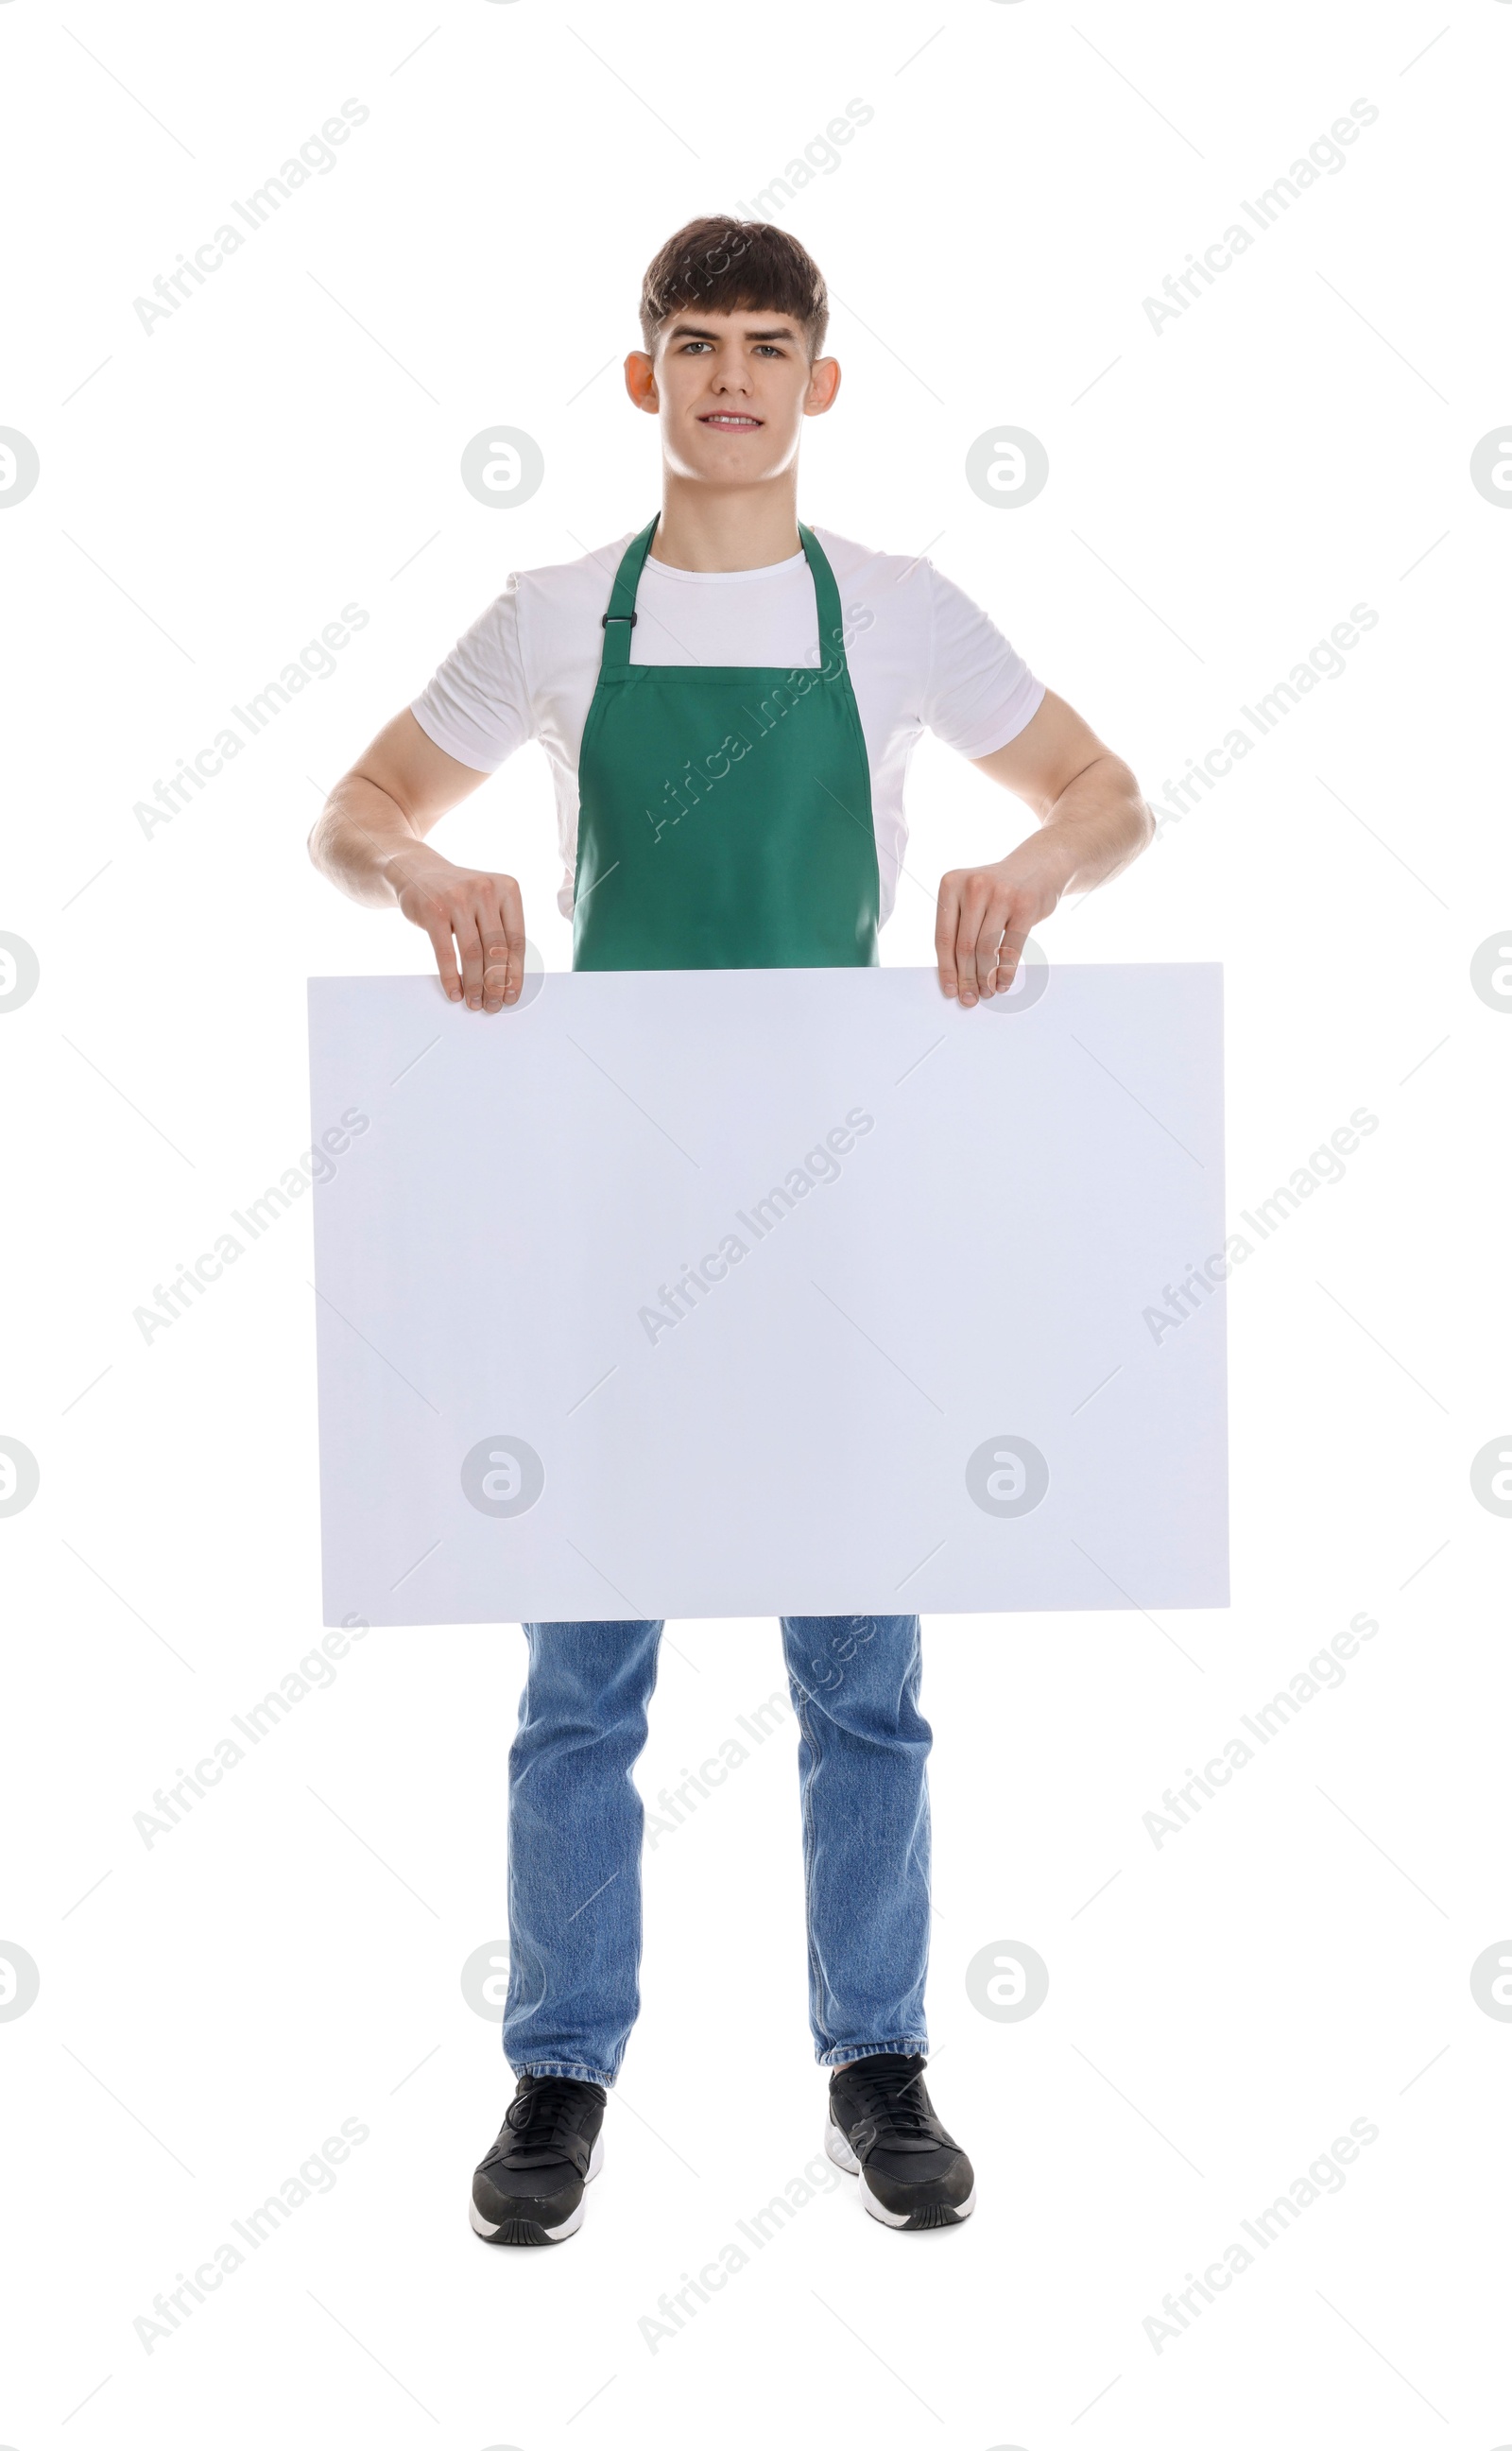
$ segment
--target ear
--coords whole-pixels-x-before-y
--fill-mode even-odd
[[[809,416],[823,414],[832,406],[841,383],[841,370],[838,361],[831,357],[821,357],[814,362],[804,404],[804,414]]]
[[[660,401],[655,380],[653,361],[649,354],[639,350],[629,353],[624,363],[624,377],[627,392],[633,404],[644,411],[653,414],[659,413]]]

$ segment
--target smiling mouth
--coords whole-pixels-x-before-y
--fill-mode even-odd
[[[699,422],[729,430],[754,430],[764,422],[758,418],[745,413],[727,412],[702,413]]]

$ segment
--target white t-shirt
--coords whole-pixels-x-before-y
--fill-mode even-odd
[[[985,755],[1013,740],[1037,711],[1045,689],[986,614],[925,559],[881,554],[816,526],[840,594],[848,663],[869,761],[882,920],[891,912],[907,839],[902,790],[913,747],[925,727],[969,759]],[[599,672],[603,616],[629,535],[570,563],[519,572],[455,646],[410,711],[440,749],[475,770],[491,774],[526,740],[539,739],[552,767],[564,879],[557,905],[571,916],[576,858],[579,748]],[[821,660],[815,589],[804,553],[775,564],[735,572],[693,573],[647,557],[638,587],[630,659],[636,664],[815,667]]]

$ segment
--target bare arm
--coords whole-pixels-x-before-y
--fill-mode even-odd
[[[524,922],[518,885],[507,874],[459,868],[428,845],[426,837],[441,816],[488,778],[436,747],[407,709],[389,723],[333,790],[308,841],[311,860],[352,899],[373,906],[396,905],[431,941],[448,997],[492,1012],[517,999],[524,971]]]
[[[1009,988],[1030,930],[1052,912],[1066,891],[1086,892],[1121,870],[1153,839],[1155,824],[1129,767],[1107,749],[1074,709],[1049,692],[1028,726],[1008,745],[972,763],[1028,805],[1039,821],[1039,832],[996,864],[948,873],[941,880],[937,912],[936,946],[942,990],[967,1006]]]

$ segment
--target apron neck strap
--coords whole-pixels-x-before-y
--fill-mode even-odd
[[[818,616],[822,667],[828,667],[832,654],[838,657],[841,668],[844,670],[843,625],[837,585],[829,562],[812,529],[799,522],[799,534],[814,583]]]
[[[630,632],[636,618],[635,603],[641,573],[659,522],[659,512],[627,545],[616,574],[608,609],[603,618],[601,673],[624,667],[630,663]],[[799,535],[815,588],[822,664],[827,664],[831,651],[837,655],[843,669],[845,663],[840,598],[831,567],[812,529],[799,522]]]
[[[659,521],[659,511],[627,546],[616,574],[608,609],[603,618],[602,673],[629,665],[630,634],[635,618],[635,601],[641,572]]]

